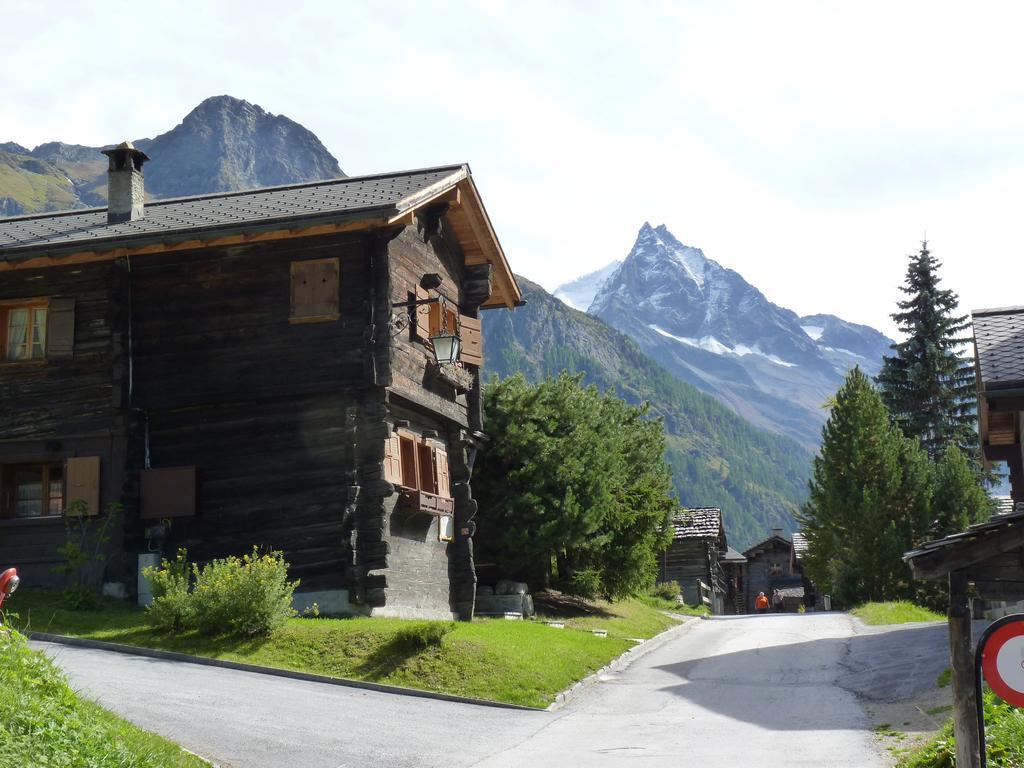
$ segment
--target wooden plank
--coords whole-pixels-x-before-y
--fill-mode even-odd
[[[956,765],[960,768],[980,768],[979,736],[973,648],[972,644],[970,600],[967,595],[967,581],[962,573],[952,571],[949,575],[949,628],[954,727],[956,742]]]

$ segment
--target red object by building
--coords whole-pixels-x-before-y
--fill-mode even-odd
[[[17,588],[20,582],[16,568],[9,568],[0,575],[0,608],[2,608],[5,599],[11,595]]]

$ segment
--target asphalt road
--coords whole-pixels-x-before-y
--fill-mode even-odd
[[[859,629],[843,614],[786,614],[720,618],[698,622],[587,690],[558,712],[529,712],[488,708],[298,681],[238,671],[40,643],[65,669],[75,687],[144,728],[160,733],[222,766],[265,768],[361,768],[365,766],[521,767],[630,765],[777,768],[784,766],[871,768],[890,765],[874,737],[858,696],[880,699],[934,683],[936,673],[946,666],[943,624],[883,631]]]

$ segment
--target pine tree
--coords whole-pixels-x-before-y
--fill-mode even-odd
[[[902,559],[903,553],[919,542],[927,529],[931,491],[931,468],[924,451],[894,424],[880,396],[866,376],[855,367],[835,396],[835,404],[823,431],[822,449],[814,461],[809,498],[797,516],[809,543],[805,569],[812,580],[841,603],[849,605],[866,600],[884,600],[908,597],[914,592],[909,570]]]
[[[892,316],[907,339],[893,346],[895,357],[885,357],[877,379],[884,402],[906,435],[919,441],[931,459],[937,461],[948,445],[955,445],[972,458],[977,455],[977,439],[974,426],[976,402],[972,362],[958,351],[971,340],[964,335],[969,326],[967,316],[957,314],[958,298],[953,291],[940,288],[938,272],[941,264],[929,251],[925,240],[919,253],[910,257],[905,283],[900,290],[910,298],[897,304],[900,310]]]
[[[945,450],[935,468],[931,514],[932,520],[928,538],[939,538],[962,531],[970,525],[987,519],[992,513],[992,502],[979,481],[976,470],[958,448],[951,445]]]

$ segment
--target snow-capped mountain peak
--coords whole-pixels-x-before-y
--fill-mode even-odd
[[[720,397],[756,424],[789,433],[809,445],[816,444],[827,412],[821,407],[840,385],[845,371],[858,364],[870,375],[877,371],[888,342],[879,332],[826,315],[800,317],[794,312],[774,304],[738,273],[707,257],[701,249],[683,244],[663,225],[643,224],[626,259],[603,281],[587,311],[634,338],[645,351],[680,377]]]

